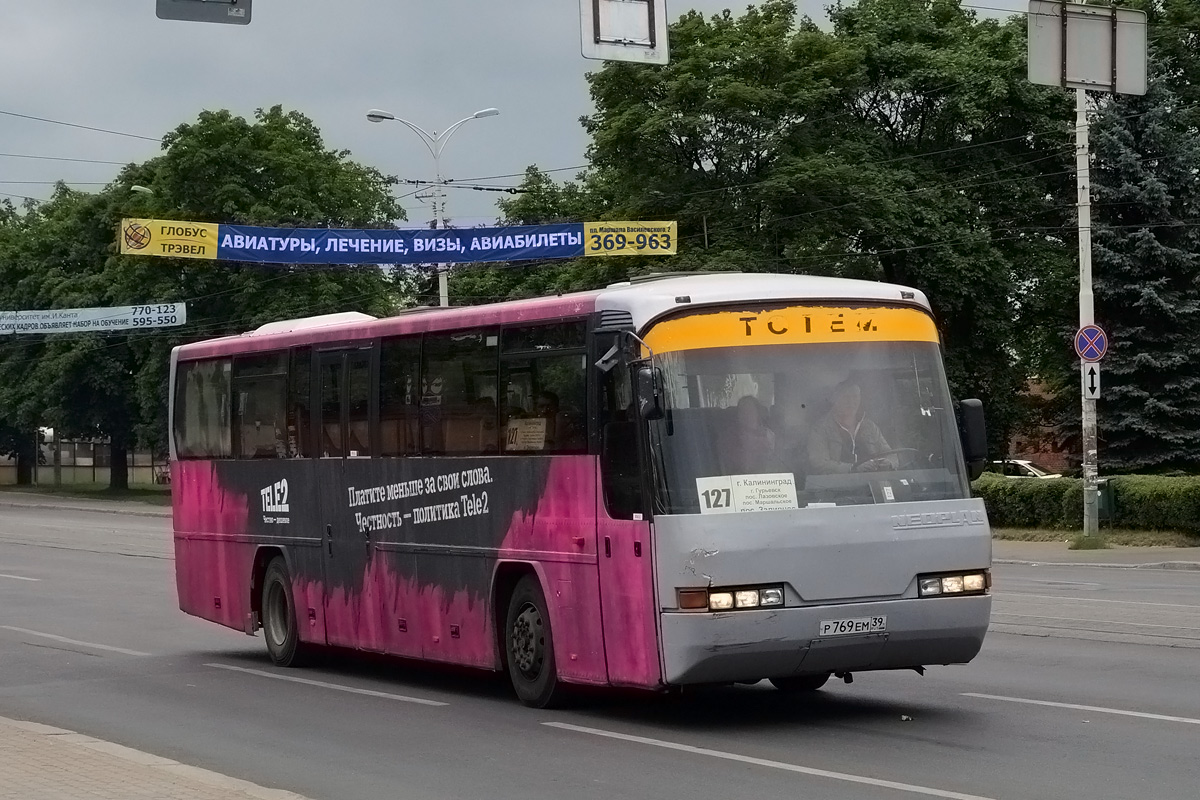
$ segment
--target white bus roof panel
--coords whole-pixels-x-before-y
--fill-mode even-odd
[[[728,303],[789,300],[810,301],[830,300],[843,302],[870,301],[916,304],[930,311],[927,297],[917,289],[879,282],[812,276],[783,275],[764,273],[713,273],[709,275],[694,275],[628,282],[613,285],[600,292],[596,300],[596,311],[625,311],[630,312],[635,329],[640,330],[647,324],[664,313],[685,308]]]

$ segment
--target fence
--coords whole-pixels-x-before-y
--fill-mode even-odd
[[[109,484],[111,475],[111,455],[108,443],[83,440],[63,440],[59,442],[61,485]],[[128,480],[130,485],[166,484],[170,481],[166,455],[157,455],[147,451],[130,451],[129,456]],[[41,445],[40,462],[36,471],[35,484],[43,486],[53,486],[55,482],[54,442],[46,442]],[[17,481],[17,468],[15,459],[0,458],[0,485],[14,485]]]

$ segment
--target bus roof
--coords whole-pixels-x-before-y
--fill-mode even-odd
[[[176,348],[176,357],[183,360],[261,351],[325,342],[338,342],[496,324],[530,323],[582,316],[598,311],[612,315],[611,320],[632,325],[638,332],[661,315],[684,308],[744,302],[812,301],[908,303],[930,310],[926,296],[916,289],[878,282],[800,275],[714,272],[684,275],[645,276],[597,290],[554,296],[452,308],[426,307],[405,310],[384,319],[354,312],[324,315],[269,323],[242,334],[188,344]]]

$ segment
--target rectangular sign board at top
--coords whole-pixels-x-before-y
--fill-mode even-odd
[[[631,255],[674,255],[677,251],[677,222],[636,222],[628,221],[452,229],[321,229],[275,228],[150,219],[124,219],[119,234],[121,254],[263,263],[324,265],[476,263],[576,258],[586,256]]]
[[[26,311],[0,311],[0,335],[72,333],[175,327],[186,323],[186,305],[182,303],[160,303],[140,306],[36,310]]]
[[[157,0],[156,15],[159,19],[245,25],[251,22],[251,0]]]

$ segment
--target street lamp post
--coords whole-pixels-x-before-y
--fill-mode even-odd
[[[372,109],[367,112],[367,119],[372,122],[395,121],[401,123],[418,135],[433,157],[435,168],[435,177],[433,193],[435,216],[435,227],[439,230],[443,228],[444,213],[445,181],[440,166],[440,158],[446,143],[458,128],[470,120],[499,115],[499,110],[495,108],[486,108],[454,123],[440,133],[435,131],[431,134],[409,121],[382,110]],[[448,276],[445,264],[438,264],[440,305],[444,307],[449,305],[448,290]]]

